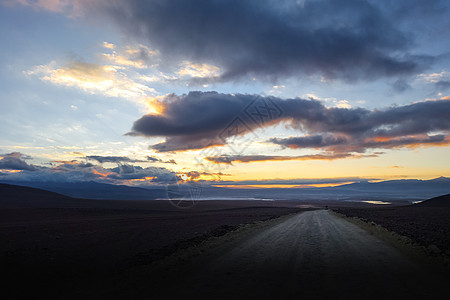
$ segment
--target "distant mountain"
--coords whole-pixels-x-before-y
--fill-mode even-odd
[[[147,189],[122,185],[116,185],[93,182],[94,181],[86,182],[76,182],[72,183],[60,182],[7,182],[3,181],[4,183],[8,183],[16,185],[25,186],[41,189],[61,194],[75,198],[96,199],[123,200],[149,200],[166,198],[167,194],[165,189]]]
[[[200,199],[252,199],[315,200],[365,201],[370,200],[405,201],[410,203],[450,193],[450,178],[441,177],[430,180],[418,180],[414,179],[385,181],[372,183],[365,181],[334,187],[310,188],[260,188],[253,189],[216,187],[203,184],[199,192],[195,191]],[[167,189],[163,187],[155,188],[142,188],[93,182],[62,183],[58,182],[2,182],[7,183],[32,187],[43,189],[76,198],[122,200],[135,200],[168,199]],[[190,197],[188,188],[180,188],[180,196]]]
[[[423,207],[450,207],[450,194],[445,194],[447,195],[444,195],[432,198],[416,204],[414,204],[414,206]]]
[[[450,178],[440,177],[435,179],[429,180],[419,180],[415,179],[399,180],[393,180],[370,183],[372,182],[361,182],[344,185],[337,187],[331,189],[338,190],[352,190],[370,192],[390,192],[388,193],[397,192],[403,193],[406,191],[414,192],[412,191],[427,192],[429,191],[438,193],[442,191],[446,192],[450,192]]]
[[[415,201],[426,199],[444,194],[450,193],[450,178],[441,177],[430,180],[418,180],[414,179],[408,180],[392,180],[373,183],[365,181],[334,187],[310,188],[274,188],[264,189],[214,188],[210,187],[206,188],[202,191],[202,197],[209,198],[217,198],[224,197],[231,198],[236,197],[262,199],[266,198],[273,199],[325,200],[338,200],[349,201],[372,200],[407,201],[411,203]]]

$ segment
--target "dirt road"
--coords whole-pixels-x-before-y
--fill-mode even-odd
[[[207,251],[194,259],[178,266],[176,270],[162,271],[158,277],[161,281],[157,289],[161,288],[160,292],[155,290],[154,282],[148,282],[148,289],[137,288],[131,293],[138,297],[147,294],[159,299],[298,299],[392,299],[396,298],[435,299],[448,295],[448,289],[444,291],[444,280],[441,275],[432,273],[429,269],[413,261],[391,246],[369,234],[364,230],[326,210],[318,210],[301,213],[288,218],[270,227],[248,233]]]

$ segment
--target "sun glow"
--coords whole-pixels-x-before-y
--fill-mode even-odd
[[[141,101],[144,105],[146,109],[147,114],[158,115],[159,115],[163,114],[165,110],[165,106],[160,97],[146,97],[141,100]]]

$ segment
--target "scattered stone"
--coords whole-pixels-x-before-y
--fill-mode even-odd
[[[427,250],[432,254],[437,255],[441,253],[442,251],[435,245],[431,245],[427,247]]]

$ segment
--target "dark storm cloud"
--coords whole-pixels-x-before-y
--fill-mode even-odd
[[[260,155],[227,155],[212,157],[206,157],[205,159],[214,163],[231,164],[234,162],[245,163],[263,161],[277,161],[300,160],[333,160],[354,157],[352,158],[357,158],[361,157],[349,154],[318,154],[314,155],[290,156],[282,156]]]
[[[173,159],[172,159],[165,161],[158,158],[153,157],[149,156],[147,156],[148,163],[149,162],[157,162],[171,164],[177,164],[175,160]]]
[[[129,135],[158,136],[162,136],[166,137],[166,141],[162,143],[152,146],[152,148],[160,152],[200,149],[215,145],[224,145],[224,140],[219,137],[220,133],[232,122],[235,117],[240,115],[245,107],[256,98],[252,95],[244,95],[240,94],[236,95],[221,94],[213,92],[204,93],[200,92],[191,92],[187,95],[180,96],[170,95],[161,103],[164,107],[164,115],[145,115],[135,122]],[[247,123],[254,128],[256,124],[251,125],[248,121]]]
[[[121,164],[142,162],[159,163],[165,163],[176,164],[176,162],[172,159],[167,161],[161,160],[161,159],[149,156],[146,157],[146,160],[133,159],[128,157],[122,156],[100,156],[94,155],[96,156],[86,156],[86,158],[92,160],[96,161],[100,163],[105,163],[107,162],[112,163],[116,163]]]
[[[58,165],[52,169],[65,170],[70,170],[82,168],[91,168],[95,166],[91,163],[80,162],[77,160],[73,160],[69,161],[52,161],[52,163],[58,163]]]
[[[161,160],[160,159],[148,156],[147,155],[147,160],[150,162],[161,162]]]
[[[161,101],[163,113],[159,115],[145,115],[135,122],[130,135],[139,135],[151,137],[165,137],[167,141],[151,146],[158,151],[178,151],[203,148],[214,145],[225,145],[230,138],[247,134],[258,128],[277,124],[283,122],[288,126],[302,132],[301,136],[286,138],[272,138],[267,142],[293,148],[318,148],[336,153],[363,152],[367,149],[380,148],[396,148],[408,146],[431,145],[444,145],[449,143],[450,116],[450,100],[442,100],[421,102],[408,105],[376,110],[357,108],[327,108],[320,101],[296,98],[292,99],[282,99],[274,97],[259,97],[250,95],[192,92],[187,95],[178,96],[170,95],[165,101]],[[280,109],[279,115],[269,111],[269,104]],[[256,117],[265,116],[267,121],[262,122]]]
[[[135,162],[147,162],[143,160],[130,159],[132,158],[121,156],[100,156],[94,155],[96,156],[86,156],[86,158],[92,160],[96,161],[100,163],[110,162],[111,163],[119,163],[130,162],[128,163]]]
[[[431,145],[446,145],[450,144],[450,139],[446,138],[446,135],[435,135],[433,136],[428,136],[420,138],[412,137],[403,137],[385,140],[381,137],[378,141],[377,138],[365,141],[357,137],[340,146],[323,145],[321,148],[335,153],[344,152],[364,152],[369,149],[373,149],[377,148],[388,149],[406,147],[413,147]],[[294,137],[295,138],[275,139],[271,139],[270,142],[284,147],[295,148],[309,148],[311,147],[306,147],[302,141],[302,138]]]
[[[414,32],[407,31],[415,26],[398,26],[399,22],[419,20],[421,16],[439,13],[443,8],[438,1],[427,2],[417,10],[417,3],[406,1],[395,3],[387,3],[375,1],[346,0],[340,1],[327,0],[303,1],[236,0],[232,1],[188,0],[152,0],[148,1],[131,0],[127,1],[105,1],[95,4],[89,3],[91,10],[104,14],[128,34],[140,40],[145,39],[151,47],[157,49],[166,65],[170,63],[176,64],[186,60],[198,63],[206,63],[218,65],[222,70],[219,80],[226,81],[248,76],[272,80],[282,77],[300,74],[319,74],[329,78],[340,78],[346,80],[373,79],[388,76],[401,76],[414,74],[433,62],[433,57],[412,53]],[[423,6],[428,9],[422,13]],[[432,9],[440,7],[440,11]]]
[[[24,159],[30,159],[30,157],[19,152],[11,152],[13,153],[4,154],[0,155],[0,169],[11,170],[19,170],[36,171],[38,168],[35,166],[27,163]]]
[[[171,182],[176,175],[175,173],[165,168],[159,167],[151,167],[143,168],[139,166],[135,166],[127,164],[123,164],[113,169],[105,169],[110,172],[106,175],[108,179],[119,180],[126,180],[147,179],[152,182],[164,183]]]
[[[336,137],[332,135],[328,135],[324,134],[325,135],[317,135],[301,137],[292,137],[288,139],[283,139],[273,138],[268,141],[273,143],[282,145],[282,141],[289,140],[289,143],[298,145],[299,147],[306,148],[320,148],[325,147],[342,144],[346,144],[348,141],[348,139],[342,136],[338,136]]]
[[[214,92],[190,92],[189,94],[180,96],[174,95],[168,95],[161,103],[164,107],[163,115],[146,115],[134,123],[133,132],[140,133],[150,136],[160,135],[169,136],[191,135],[208,136],[214,136],[218,130],[223,128],[231,121],[230,116],[237,116],[243,110],[244,106],[256,97],[252,95],[244,95],[240,94],[235,96],[227,94],[222,94]]]

